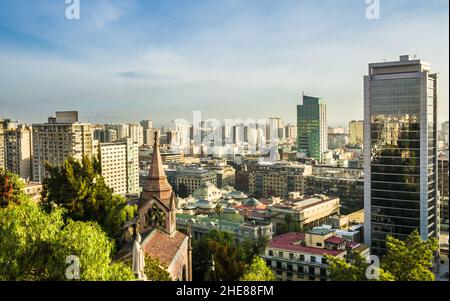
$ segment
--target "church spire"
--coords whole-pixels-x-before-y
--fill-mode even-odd
[[[168,182],[165,174],[163,165],[159,149],[158,138],[158,133],[156,130],[155,132],[153,150],[151,164],[148,176],[141,196],[141,200],[145,201],[150,199],[154,196],[156,197],[169,208],[171,207],[172,188]]]

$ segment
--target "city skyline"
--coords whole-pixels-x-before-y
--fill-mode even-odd
[[[448,82],[448,41],[441,43],[417,43],[418,40],[436,40],[448,35],[448,1],[381,1],[380,20],[368,20],[365,15],[367,4],[363,1],[356,0],[338,4],[332,1],[319,2],[265,1],[256,4],[252,1],[222,1],[218,2],[194,1],[188,5],[180,1],[167,1],[151,4],[140,1],[81,1],[80,20],[67,20],[64,14],[66,7],[65,1],[44,1],[31,3],[22,1],[0,3],[0,59],[4,68],[0,68],[1,117],[21,120],[32,123],[45,121],[47,116],[56,110],[76,110],[80,112],[80,120],[94,123],[123,122],[152,119],[157,126],[166,125],[173,119],[182,118],[190,119],[194,110],[201,110],[204,118],[267,118],[277,115],[289,123],[296,120],[294,106],[299,105],[302,92],[322,97],[328,108],[329,125],[346,125],[349,120],[363,120],[363,99],[362,76],[367,73],[367,63],[374,61],[394,61],[401,54],[416,54],[418,58],[431,63],[443,82]],[[448,120],[448,85],[441,85],[438,101],[439,110],[438,123]],[[386,44],[390,45],[389,52],[383,48]]]

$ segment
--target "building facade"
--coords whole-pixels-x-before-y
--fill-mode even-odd
[[[328,281],[330,274],[329,267],[326,256],[332,256],[338,258],[345,259],[352,253],[358,253],[365,258],[369,255],[369,248],[361,244],[347,241],[342,238],[337,236],[335,232],[325,228],[316,228],[304,233],[298,233],[294,232],[283,234],[272,239],[269,243],[262,257],[275,274],[277,279],[283,281]]]
[[[297,151],[301,157],[313,158],[319,161],[321,160],[321,155],[328,149],[327,142],[327,121],[326,106],[319,98],[303,95],[303,104],[297,106]]]
[[[114,193],[122,195],[131,194],[137,194],[140,192],[139,185],[139,172],[138,149],[137,143],[132,143],[131,139],[129,138],[113,143],[100,143],[100,161],[102,169],[102,175],[104,178],[107,185],[114,190]]]
[[[418,59],[411,60],[408,56],[401,56],[399,61],[369,64],[369,73],[364,79],[364,106],[365,172],[365,242],[370,245],[374,253],[384,254],[386,250],[385,240],[388,234],[403,240],[415,229],[419,230],[422,239],[439,236],[439,213],[437,185],[437,125],[436,121],[437,99],[437,74],[431,73],[430,65]]]
[[[9,128],[4,130],[4,165],[6,169],[18,175],[22,178],[27,180],[31,179],[32,140],[30,127],[21,124],[18,126],[13,128]]]
[[[55,117],[50,117],[48,123],[32,125],[33,155],[32,163],[33,182],[42,182],[46,174],[45,169],[45,163],[47,162],[52,165],[57,166],[61,166],[68,157],[72,157],[77,160],[81,160],[83,156],[92,157],[97,154],[93,154],[93,135],[90,123],[79,123],[77,114],[70,119],[66,116],[65,112],[57,112]]]
[[[354,145],[363,146],[364,142],[364,137],[363,139],[364,131],[364,121],[356,121],[354,120],[349,122],[349,143],[350,145]]]
[[[312,174],[311,166],[307,165],[284,163],[277,163],[273,164],[261,164],[254,170],[248,174],[248,192],[251,196],[260,197],[288,197],[290,192],[297,191],[303,194],[304,190],[305,176]]]

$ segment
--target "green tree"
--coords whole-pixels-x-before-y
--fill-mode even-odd
[[[243,272],[245,267],[245,262],[242,250],[236,243],[233,234],[226,232],[221,232],[213,230],[194,243],[193,250],[193,274],[194,280],[213,280],[234,281],[239,279]],[[214,256],[215,270],[214,275],[211,270],[211,261]]]
[[[264,235],[262,235],[255,239],[246,238],[241,244],[242,248],[245,262],[248,264],[252,263],[253,258],[262,254],[266,248],[269,241],[269,237]]]
[[[147,280],[154,281],[172,281],[170,274],[167,270],[165,266],[156,258],[152,258],[147,255],[145,255],[145,263],[144,272],[147,278]]]
[[[434,238],[430,238],[425,241],[422,240],[418,231],[414,230],[404,241],[395,238],[391,236],[387,236],[386,245],[388,250],[386,255],[382,262],[382,267],[393,275],[397,281],[434,281],[435,277],[431,270],[433,258],[435,253],[438,249],[438,241]]]
[[[255,256],[253,259],[252,263],[248,266],[246,268],[244,272],[244,275],[239,279],[242,281],[273,281],[276,279],[271,269],[267,266],[265,262],[262,258]]]
[[[121,228],[126,221],[134,217],[136,210],[136,206],[129,206],[124,198],[113,194],[113,190],[106,185],[102,176],[99,162],[96,159],[90,160],[86,156],[80,162],[72,158],[67,159],[62,166],[51,166],[46,163],[46,169],[50,175],[43,180],[42,205],[48,212],[56,207],[64,208],[66,216],[77,221],[95,221],[112,237],[117,237]]]
[[[347,262],[345,259],[332,256],[326,256],[329,267],[330,273],[329,278],[334,281],[368,281],[366,274],[367,268],[370,266],[360,254],[354,254],[352,263]],[[383,270],[384,269],[378,268],[379,278],[372,280],[385,281],[393,281],[394,277],[390,273]]]
[[[9,171],[4,170],[0,168],[0,208],[6,207],[11,203],[19,204],[22,200],[26,197],[23,191],[24,184],[20,177]]]
[[[27,200],[18,205],[13,205],[0,209],[0,280],[66,280],[66,269],[69,265],[66,261],[67,257],[73,255],[79,257],[80,267],[80,280],[133,280],[134,278],[131,268],[121,263],[111,263],[111,257],[114,252],[114,243],[95,222],[76,222],[69,219],[65,222],[63,217],[64,209],[57,208],[48,213],[44,211],[34,202]]]
[[[417,230],[415,230],[403,241],[388,235],[386,243],[387,249],[387,255],[381,261],[381,266],[379,270],[379,279],[375,280],[386,281],[433,281],[435,278],[431,268],[434,255],[438,248],[438,241],[434,238],[430,238],[425,241],[422,240]],[[361,256],[356,256],[351,264],[343,259],[327,256],[330,272],[330,279],[338,281],[368,281],[364,273],[369,265]]]

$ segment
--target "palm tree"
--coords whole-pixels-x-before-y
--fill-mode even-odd
[[[220,232],[222,231],[221,222],[221,214],[222,214],[224,210],[222,205],[220,204],[221,203],[217,204],[215,208],[215,212],[218,214],[219,218],[219,228]]]

